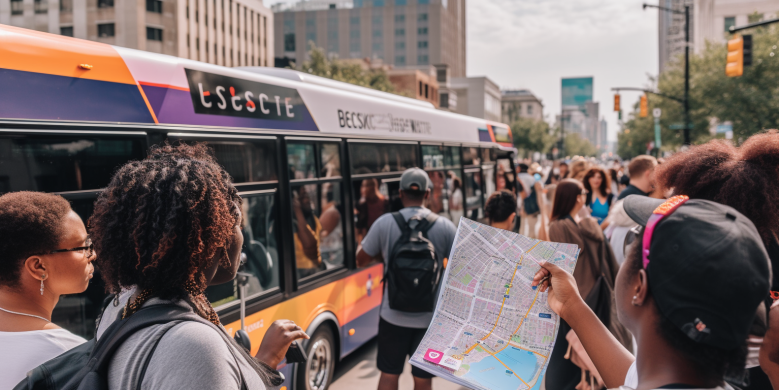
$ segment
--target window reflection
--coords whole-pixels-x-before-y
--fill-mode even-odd
[[[461,158],[460,154],[461,152],[460,147],[445,147],[445,158],[444,163],[447,168],[456,168],[461,166]]]
[[[443,168],[445,165],[445,148],[442,146],[438,146],[422,145],[423,163],[423,167],[426,169]]]
[[[483,217],[482,206],[482,194],[481,185],[482,180],[481,173],[477,170],[476,170],[465,173],[465,183],[466,213],[466,217],[477,221]]]
[[[308,179],[316,177],[316,163],[313,144],[297,143],[289,143],[287,146],[287,150],[288,164],[290,172],[290,180]]]
[[[351,143],[350,146],[353,173],[358,174],[389,172],[401,172],[409,168],[417,166],[417,146],[408,144],[397,145],[387,144]]]
[[[463,165],[480,165],[481,163],[479,148],[471,147],[463,147]]]
[[[277,180],[276,165],[275,142],[271,141],[243,142],[223,141],[208,141],[207,143],[212,149],[217,160],[225,169],[230,175],[235,183],[248,182],[273,181]]]
[[[385,184],[383,194],[378,179],[374,178],[370,178],[354,182],[356,187],[355,194],[356,203],[355,212],[355,233],[357,238],[357,242],[359,243],[376,220],[382,215],[390,210],[390,202]]]
[[[260,194],[258,195],[244,195],[242,205],[242,220],[241,224],[244,241],[244,248],[241,255],[244,262],[239,271],[251,274],[247,287],[247,297],[269,290],[277,288],[279,284],[280,265],[275,227],[275,194]],[[228,283],[210,287],[206,290],[206,294],[213,306],[217,307],[235,300],[239,298],[237,284],[235,280]]]
[[[145,137],[137,137],[122,139],[111,137],[69,136],[7,135],[0,137],[0,192],[19,191],[24,190],[58,192],[98,189],[106,187],[115,169],[131,160],[139,160],[145,157]]]
[[[325,143],[321,145],[321,167],[320,177],[341,177],[340,151],[340,145],[333,143]]]
[[[445,215],[447,211],[446,207],[447,205],[447,193],[445,187],[446,184],[444,171],[427,171],[428,175],[431,181],[432,188],[430,196],[428,199],[426,207],[436,214],[441,214]]]
[[[340,200],[340,183],[326,183],[321,185],[313,184],[296,186],[292,187],[293,223],[293,237],[298,278],[305,278],[325,270],[343,266],[343,239],[342,218],[343,212]]]

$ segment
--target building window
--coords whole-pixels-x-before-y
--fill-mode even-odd
[[[403,66],[406,62],[406,60],[405,56],[396,56],[395,59],[395,65]]]
[[[430,0],[417,0],[417,4],[421,4],[419,5],[426,4],[430,4]]]
[[[314,32],[307,32],[306,35],[306,42],[316,42],[316,33]]]
[[[315,28],[316,24],[315,23],[315,19],[311,18],[306,20],[306,27],[309,28]]]
[[[72,0],[60,0],[60,12],[72,12],[72,8],[73,8],[72,4]]]
[[[440,96],[440,105],[439,103],[440,108],[449,108],[449,94],[447,93],[441,93]]]
[[[423,95],[424,87],[424,85],[422,81],[419,81],[419,94],[420,96]]]
[[[405,21],[405,14],[397,14],[399,15],[395,15],[394,19],[396,23],[404,23]]]
[[[360,19],[359,17],[351,16],[350,19],[350,24],[354,26],[359,26],[360,24]]]
[[[395,6],[403,6],[407,5],[407,0],[395,0]]]
[[[48,1],[46,0],[35,0],[34,3],[34,10],[36,14],[43,14],[48,12]]]
[[[158,13],[162,13],[162,1],[160,0],[146,0],[146,10],[149,12]],[[216,26],[216,22],[214,25]]]
[[[372,18],[372,23],[375,25],[381,25],[383,21],[383,19],[381,15],[374,15]]]
[[[158,41],[162,42],[163,38],[163,30],[159,28],[149,27],[147,27],[146,30],[147,40]]]
[[[382,30],[373,30],[373,32],[372,36],[374,37],[378,37],[378,38],[382,37]]]
[[[293,33],[288,33],[284,35],[284,50],[287,52],[293,52],[296,50],[295,43],[295,34]]]
[[[429,61],[428,55],[418,55],[418,65],[428,65]]]
[[[105,24],[98,24],[98,36],[101,38],[110,37],[114,37],[115,35],[115,24],[113,23],[107,23]]]
[[[426,27],[421,27],[419,28],[418,29],[418,35],[427,35],[428,33],[428,28]]]
[[[350,52],[354,53],[358,53],[358,56],[361,49],[361,45],[359,41],[353,41],[351,42],[350,43]]]
[[[426,13],[420,13],[418,16],[418,21],[427,21],[428,19],[428,14]]]
[[[533,107],[532,105],[528,105],[527,108],[527,115],[533,115]]]
[[[398,28],[400,29],[395,29],[395,36],[405,36],[405,29],[403,28]]]
[[[98,7],[101,8],[107,8],[114,7],[114,0],[98,0]]]
[[[379,52],[383,51],[383,44],[379,42],[374,42],[372,46],[373,51],[375,52]]]
[[[353,39],[359,39],[360,37],[360,31],[358,30],[351,30],[350,33],[350,38]]]
[[[11,0],[11,14],[14,15],[22,15],[23,13],[23,4],[22,0]]]
[[[731,27],[735,26],[736,22],[735,21],[735,17],[725,17],[724,20],[724,30],[725,32],[729,32],[730,27]]]
[[[373,0],[373,6],[376,7],[384,7],[385,5],[385,0]]]
[[[404,50],[406,46],[404,41],[400,41],[395,43],[395,49],[398,50]]]
[[[74,37],[73,36],[73,27],[71,26],[67,27],[61,27],[60,30],[62,36]]]
[[[418,48],[422,49],[427,48],[428,48],[428,41],[419,41],[418,44]]]

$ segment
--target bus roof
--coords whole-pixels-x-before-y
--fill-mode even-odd
[[[180,58],[8,26],[0,24],[0,89],[12,92],[3,94],[0,115],[2,119],[141,123],[145,124],[205,126],[306,132],[347,136],[403,137],[411,140],[472,143],[484,142],[513,147],[509,126],[478,118],[437,110],[429,103],[290,70],[258,67],[231,68]]]

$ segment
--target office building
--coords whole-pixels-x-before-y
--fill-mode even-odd
[[[502,117],[501,122],[509,124],[521,118],[526,118],[540,121],[543,120],[543,103],[531,91],[525,89],[505,90],[501,93]]]
[[[0,0],[0,23],[136,49],[165,54],[226,66],[267,66],[273,64],[273,13],[259,0]]]
[[[594,146],[601,150],[605,149],[607,142],[607,137],[604,136],[605,130],[601,128],[602,122],[600,119],[598,102],[593,102],[593,77],[579,77],[577,78],[563,78],[561,82],[562,110],[561,114],[556,116],[556,127],[562,127],[565,134],[578,133],[583,139],[587,139]]]
[[[450,89],[456,93],[457,97],[457,106],[454,112],[498,122],[501,122],[501,91],[497,84],[486,77],[461,77],[450,79]]]
[[[275,17],[275,42],[277,62],[281,64],[289,61],[300,63],[306,60],[311,42],[324,49],[328,56],[340,58],[368,58],[375,62],[379,60],[396,68],[413,68],[441,64],[449,65],[453,78],[465,76],[465,0],[311,0],[290,4],[277,4],[272,7]]]
[[[388,78],[395,88],[397,92],[407,96],[431,103],[438,109],[440,103],[439,96],[439,85],[436,79],[436,72],[435,67],[429,66],[427,67],[420,67],[420,69],[391,69],[387,71]]]
[[[685,5],[690,5],[690,40],[692,53],[700,53],[706,46],[707,41],[715,43],[724,43],[730,35],[728,30],[732,26],[741,26],[757,21],[779,17],[779,3],[775,0],[660,0],[661,6],[683,12]],[[684,32],[684,14],[658,11],[659,51],[659,68],[660,74],[665,70],[669,62],[675,59],[682,59],[685,45]]]

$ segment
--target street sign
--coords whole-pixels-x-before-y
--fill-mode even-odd
[[[681,130],[685,128],[684,125],[685,124],[677,123],[676,124],[672,124],[667,127],[672,130]],[[691,122],[688,126],[688,128],[692,128],[693,126]]]
[[[653,111],[653,117],[658,118],[662,117],[661,116],[661,109],[659,108],[654,108]]]
[[[732,132],[733,128],[732,124],[721,124],[716,126],[716,133],[723,133]]]

